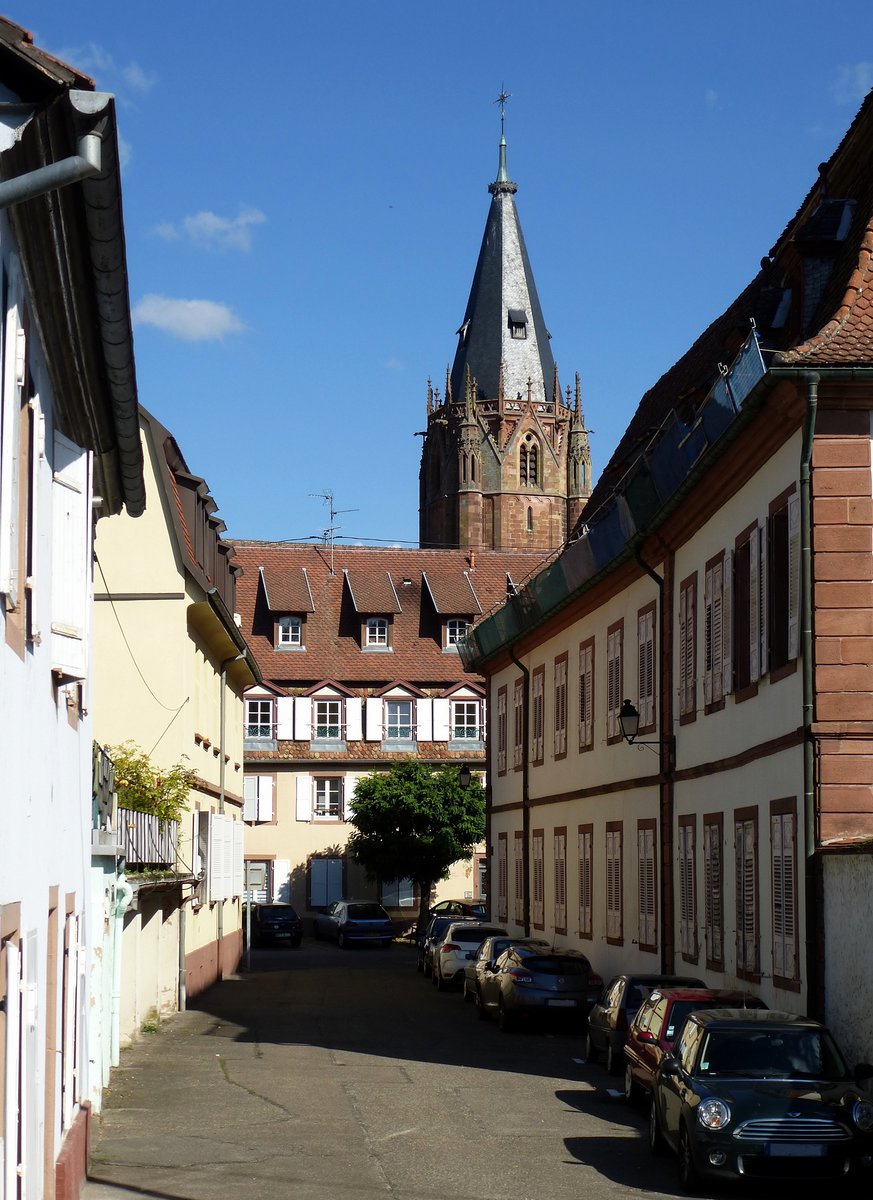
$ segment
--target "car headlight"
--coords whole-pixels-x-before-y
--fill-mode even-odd
[[[720,1099],[710,1098],[698,1104],[697,1113],[697,1120],[705,1128],[709,1130],[720,1130],[727,1126],[730,1120],[730,1107]]]
[[[852,1111],[852,1117],[857,1127],[864,1132],[869,1132],[873,1127],[873,1103],[866,1100],[857,1100],[853,1106]]]

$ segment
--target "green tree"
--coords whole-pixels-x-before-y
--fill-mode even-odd
[[[386,882],[410,877],[420,890],[419,922],[425,921],[434,884],[447,877],[451,865],[469,856],[485,832],[485,790],[474,776],[465,788],[459,781],[459,767],[450,764],[436,771],[416,759],[395,762],[388,771],[374,772],[358,781],[351,804],[350,822],[354,828],[348,839],[347,852],[363,866],[369,877]]]
[[[106,748],[115,768],[115,786],[120,807],[156,815],[161,822],[178,820],[185,809],[190,791],[197,777],[196,772],[179,762],[170,767],[163,768],[153,764],[147,754],[131,740],[119,745]]]

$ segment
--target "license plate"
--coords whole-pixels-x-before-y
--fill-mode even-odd
[[[546,1004],[552,1007],[576,1007],[576,1001],[571,999],[547,999]]]
[[[290,938],[290,931],[279,931],[274,935],[278,938]]]
[[[826,1153],[826,1148],[824,1144],[793,1143],[773,1143],[767,1145],[766,1151],[769,1156],[780,1157],[824,1157]]]

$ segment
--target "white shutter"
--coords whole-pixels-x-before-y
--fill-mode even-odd
[[[4,364],[2,379],[2,405],[0,409],[0,591],[7,595],[11,604],[16,607],[20,601],[20,581],[17,577],[19,557],[19,460],[21,401],[21,389],[23,382],[24,333],[20,326],[18,310],[14,302],[6,314],[3,344]],[[18,282],[17,266],[13,265],[10,274],[10,294],[17,290]]]
[[[446,698],[438,698],[433,700],[433,741],[448,741],[450,725],[450,701]]]
[[[87,625],[90,591],[90,545],[89,454],[56,430],[54,437],[52,503],[52,667],[68,677],[84,678],[87,662]]]
[[[593,745],[593,651],[592,646],[588,645],[580,652],[580,724],[582,732],[582,746],[587,748]]]
[[[277,714],[277,739],[282,740],[292,740],[294,736],[294,712],[295,700],[291,697],[279,697],[276,702]]]
[[[654,726],[655,720],[654,695],[654,612],[650,609],[640,615],[638,621],[638,673],[640,724],[644,727]]]
[[[358,776],[353,774],[347,774],[341,781],[341,790],[342,812],[343,820],[348,821],[351,814],[351,804],[354,797]]]
[[[313,857],[310,861],[309,871],[310,877],[310,907],[315,908],[327,906],[328,885],[327,874],[328,860]]]
[[[64,931],[64,950],[62,1024],[62,1074],[61,1081],[62,1111],[61,1116],[63,1129],[69,1128],[72,1122],[75,1103],[76,1021],[78,1005],[78,965],[79,919],[77,914],[69,913],[66,917]]]
[[[722,595],[723,599],[721,629],[722,634],[721,653],[721,660],[723,675],[722,696],[728,696],[733,689],[732,660],[732,599],[733,577],[733,554],[732,550],[725,550],[722,584]]]
[[[749,608],[749,665],[751,682],[757,682],[761,674],[760,600],[759,587],[760,565],[759,532],[757,524],[751,531],[749,539],[749,591],[747,600]],[[738,655],[742,655],[743,649],[738,647]]]
[[[418,742],[434,740],[433,725],[433,701],[428,698],[418,698],[415,703],[417,731]]]
[[[18,1196],[18,1135],[21,1026],[21,956],[18,946],[8,939],[5,944],[5,966],[6,1025],[4,1075],[3,1138],[0,1147],[3,1151],[3,1196],[11,1198]]]
[[[366,702],[366,722],[365,737],[367,741],[381,741],[383,736],[383,702],[381,697],[367,697]]]
[[[290,860],[276,859],[273,865],[273,900],[279,902],[286,903],[290,901]]]
[[[312,781],[310,775],[297,775],[296,780],[296,821],[301,822],[310,822],[312,813]]]
[[[309,696],[294,698],[295,730],[295,739],[299,741],[310,741],[312,734],[312,701]]]
[[[773,905],[772,921],[773,929],[773,974],[782,978],[791,980],[795,979],[796,963],[796,943],[797,933],[795,919],[796,898],[795,835],[796,816],[792,813],[771,815],[772,879]]]
[[[362,702],[359,697],[347,697],[345,703],[346,737],[347,741],[361,741],[363,737]]]
[[[242,896],[244,889],[244,826],[242,821],[230,819],[230,828],[232,839],[232,879],[230,895],[234,897]]]
[[[532,913],[534,924],[540,926],[544,925],[544,836],[533,836],[532,841],[533,890],[532,907]]]
[[[342,898],[343,894],[343,860],[340,858],[332,858],[327,860],[328,867],[327,872],[328,903],[331,903]]]
[[[799,497],[795,494],[788,499],[788,659],[796,659],[800,652],[801,586],[801,513]]]
[[[272,776],[257,776],[257,820],[263,822],[271,822],[273,818],[273,799],[274,781]]]
[[[244,777],[243,794],[244,798],[243,813],[243,817],[244,821],[254,821],[258,820],[258,777],[249,775]]]

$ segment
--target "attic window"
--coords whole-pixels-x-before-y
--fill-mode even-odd
[[[525,310],[521,309],[508,309],[508,323],[512,339],[526,339],[526,334],[527,316]]]

